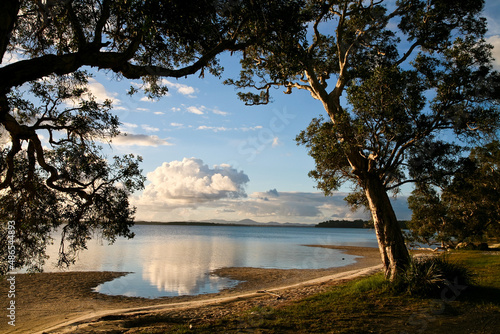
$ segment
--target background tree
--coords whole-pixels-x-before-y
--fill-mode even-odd
[[[484,2],[472,0],[452,3],[442,0],[427,1],[403,0],[395,2],[379,1],[325,1],[308,1],[302,13],[307,29],[300,35],[288,36],[272,41],[264,46],[247,49],[242,60],[243,71],[238,79],[226,82],[251,91],[243,91],[238,95],[248,104],[269,103],[270,87],[281,86],[288,95],[295,89],[306,90],[315,99],[320,101],[328,116],[328,120],[314,119],[308,129],[299,135],[298,142],[307,146],[316,163],[316,170],[310,173],[318,182],[318,187],[327,194],[351,180],[357,190],[348,198],[353,205],[364,204],[371,212],[387,277],[394,279],[400,269],[408,263],[409,256],[388,195],[389,191],[397,191],[402,184],[415,181],[423,182],[438,178],[450,172],[447,168],[463,147],[454,138],[479,140],[483,134],[495,132],[498,125],[499,76],[491,68],[491,47],[482,39],[486,29],[486,21],[479,17]]]
[[[417,241],[426,243],[439,242],[444,246],[453,247],[460,243],[475,243],[486,242],[488,238],[500,238],[500,144],[497,140],[484,146],[473,149],[469,157],[463,160],[460,168],[449,183],[419,185],[408,199],[409,206],[413,213],[412,218],[408,223],[412,235]]]
[[[111,102],[97,103],[86,88],[90,68],[109,71],[115,78],[142,79],[144,91],[151,97],[160,97],[168,91],[161,84],[160,77],[182,77],[206,70],[218,76],[222,69],[215,57],[222,52],[241,50],[253,43],[271,38],[292,26],[294,1],[226,1],[207,0],[193,1],[63,0],[47,1],[5,0],[0,2],[0,131],[3,144],[0,157],[0,236],[5,244],[7,220],[16,220],[16,266],[29,265],[34,269],[40,269],[52,231],[61,226],[63,236],[60,250],[61,262],[70,264],[76,251],[84,248],[93,231],[100,231],[105,239],[112,241],[117,235],[132,236],[129,228],[132,223],[134,209],[130,207],[127,198],[130,192],[142,188],[144,179],[138,167],[140,160],[132,156],[110,159],[102,155],[95,140],[108,141],[118,134],[118,119],[110,114]],[[2,272],[7,268],[7,248],[1,246]],[[48,139],[48,144],[43,143],[42,136]],[[282,15],[285,19],[271,20]]]

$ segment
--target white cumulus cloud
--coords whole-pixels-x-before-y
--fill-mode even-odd
[[[146,187],[140,200],[143,203],[153,203],[160,205],[168,206],[173,208],[183,206],[197,206],[198,204],[225,199],[230,199],[246,197],[245,189],[244,188],[249,179],[247,175],[243,172],[224,164],[211,167],[205,164],[201,159],[191,158],[185,158],[181,161],[177,161],[165,162],[147,175],[149,183]]]

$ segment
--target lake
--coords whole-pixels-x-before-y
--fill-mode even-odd
[[[131,240],[120,238],[112,245],[95,239],[89,242],[88,249],[80,253],[78,262],[69,269],[75,271],[109,271],[132,272],[127,275],[105,283],[97,287],[96,291],[104,294],[134,296],[153,298],[167,296],[194,295],[216,292],[234,286],[239,282],[211,274],[213,270],[225,267],[251,267],[285,269],[315,269],[345,266],[355,262],[356,256],[346,254],[338,250],[314,247],[308,247],[303,245],[337,245],[377,247],[377,240],[373,230],[366,229],[295,227],[224,226],[135,225],[131,229],[137,235]],[[57,241],[49,250],[49,254],[53,260],[57,252]],[[44,271],[57,271],[49,258]]]

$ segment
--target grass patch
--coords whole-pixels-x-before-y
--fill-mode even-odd
[[[207,322],[197,322],[193,328],[180,324],[170,323],[169,332],[174,333],[398,333],[497,333],[500,326],[500,257],[497,252],[463,251],[450,253],[449,260],[453,263],[461,263],[468,267],[475,275],[474,285],[466,285],[460,282],[442,286],[438,297],[426,298],[404,293],[395,293],[393,288],[386,282],[381,274],[375,275],[332,287],[329,291],[294,302],[286,302],[277,307],[257,307],[243,313]]]

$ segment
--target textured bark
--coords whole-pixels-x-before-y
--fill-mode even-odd
[[[380,252],[384,266],[386,279],[394,280],[400,271],[408,264],[410,259],[408,251],[404,242],[404,239],[395,214],[386,191],[382,183],[378,177],[374,176],[369,176],[364,183],[364,188],[373,220],[378,242]]]

